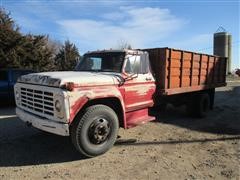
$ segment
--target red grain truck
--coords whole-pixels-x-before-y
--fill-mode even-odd
[[[148,113],[154,107],[159,107],[163,109],[169,103],[176,105],[186,104],[191,115],[198,117],[204,117],[209,109],[213,109],[215,88],[226,85],[225,77],[226,71],[226,58],[180,50],[167,48],[155,48],[153,49],[131,50],[111,50],[95,51],[86,53],[83,58],[74,71],[60,72],[49,72],[37,73],[21,76],[15,86],[16,113],[21,120],[34,127],[48,132],[64,136],[70,136],[73,143],[77,150],[84,155],[89,157],[93,157],[104,153],[113,146],[118,134],[119,127],[126,129],[156,119]]]

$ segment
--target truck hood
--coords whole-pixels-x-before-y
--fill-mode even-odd
[[[60,87],[65,84],[70,82],[78,85],[79,86],[88,86],[95,85],[93,86],[100,85],[109,85],[118,84],[117,76],[115,75],[118,73],[109,73],[91,72],[87,72],[67,71],[61,71],[59,72],[50,72],[34,73],[21,76],[18,80],[18,82],[25,83],[42,85],[47,86]]]

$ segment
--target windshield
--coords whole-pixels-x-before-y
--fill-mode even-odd
[[[85,71],[104,72],[121,72],[121,70],[124,60],[125,56],[125,52],[105,52],[103,53],[92,53],[84,55],[84,56],[81,62],[77,65],[76,70],[77,71]]]

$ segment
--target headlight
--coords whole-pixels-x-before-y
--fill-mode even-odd
[[[55,94],[54,97],[54,109],[55,113],[54,115],[59,118],[62,119],[63,119],[65,115],[63,114],[65,113],[64,110],[64,96],[63,96],[59,94]]]
[[[55,103],[55,108],[59,113],[61,111],[62,107],[61,102],[58,100],[56,100]]]

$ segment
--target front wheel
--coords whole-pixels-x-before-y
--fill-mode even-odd
[[[78,115],[81,117],[76,116],[76,118],[70,130],[72,142],[77,150],[84,155],[88,157],[92,157],[100,155],[104,153],[110,149],[114,144],[116,140],[118,133],[119,125],[118,118],[116,114],[110,107],[103,105],[94,105],[87,108],[86,109],[82,116]]]

